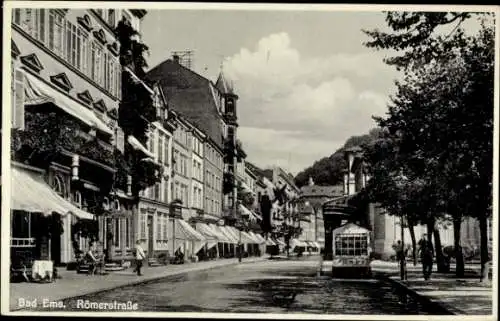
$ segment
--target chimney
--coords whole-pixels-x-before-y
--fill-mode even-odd
[[[179,62],[179,56],[177,55],[173,55],[173,61],[178,64]]]
[[[309,179],[309,183],[308,181],[309,185],[310,186],[314,185],[314,182],[312,177],[310,175]]]

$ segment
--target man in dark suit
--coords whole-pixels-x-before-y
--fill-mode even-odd
[[[427,239],[427,234],[424,234],[418,244],[419,246],[420,257],[421,259],[423,270],[423,275],[425,280],[429,280],[431,275],[432,271],[434,252],[433,246],[431,242]]]

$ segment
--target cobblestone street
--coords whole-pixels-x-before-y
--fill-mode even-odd
[[[327,276],[318,277],[316,273],[317,269],[317,258],[313,257],[302,260],[287,260],[265,261],[239,265],[234,265],[207,270],[184,273],[162,279],[91,295],[65,300],[66,311],[82,311],[81,302],[88,300],[92,302],[129,302],[138,303],[139,311],[190,312],[261,313],[291,313],[354,314],[440,314],[444,311],[431,311],[418,301],[393,287],[391,283],[372,279],[364,280],[348,280],[332,279]]]

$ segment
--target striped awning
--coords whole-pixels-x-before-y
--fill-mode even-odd
[[[268,245],[273,246],[277,245],[273,240],[269,238],[270,239],[265,240],[267,246]]]
[[[180,234],[179,235],[183,236],[182,239],[194,241],[204,241],[207,239],[203,235],[198,232],[185,221],[181,219],[177,219],[175,220],[176,224],[178,221],[180,229],[176,229],[176,239],[177,237],[177,231],[180,230]]]
[[[256,239],[246,232],[242,231],[241,234],[241,239],[242,243],[253,244],[259,244],[260,242]]]
[[[200,233],[202,235],[208,240],[217,240],[217,236],[206,224],[202,223],[196,223],[196,231]]]
[[[230,241],[229,243],[233,244],[237,244],[238,243],[238,239],[231,231],[228,226],[218,226],[218,227],[222,233],[224,233]]]
[[[256,244],[261,244],[265,243],[265,239],[263,237],[258,234],[251,232],[248,233],[259,243]]]
[[[214,224],[210,224],[208,225],[212,230],[213,232],[217,234],[218,240],[221,243],[231,243],[232,241],[232,239],[225,234],[220,228],[220,227]]]
[[[43,180],[42,176],[22,168],[11,167],[11,177],[12,181],[11,188],[11,209],[29,212],[41,213],[47,216],[55,212],[62,215],[72,214],[81,219],[94,219],[94,215],[79,208],[58,194]]]
[[[290,243],[291,248],[302,247],[306,247],[308,246],[307,243],[304,242],[297,239],[292,239]]]
[[[24,72],[26,82],[25,83],[25,105],[39,105],[45,103],[52,103],[70,115],[80,120],[89,126],[108,134],[113,134],[112,130],[105,122],[98,118],[96,114],[86,107],[55,89],[43,81],[32,75],[27,72]]]

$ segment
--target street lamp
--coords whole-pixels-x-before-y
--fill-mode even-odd
[[[248,218],[248,215],[241,215],[240,218],[240,220],[235,223],[235,227],[239,230],[238,251],[238,260],[241,264],[242,260],[242,231],[246,226],[244,222],[244,220]]]

